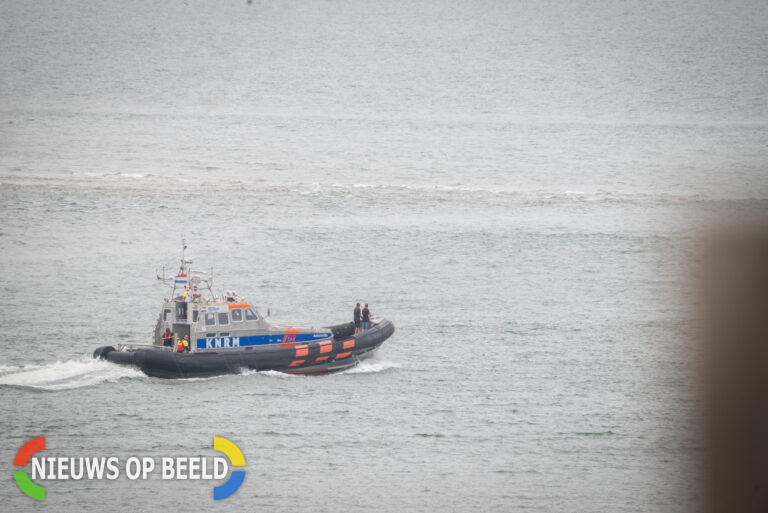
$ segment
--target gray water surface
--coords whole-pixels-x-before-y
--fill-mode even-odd
[[[686,511],[699,494],[691,468],[702,449],[691,434],[690,356],[685,347],[691,320],[682,297],[694,229],[727,208],[765,212],[768,206],[768,5],[764,2],[365,2],[128,2],[0,2],[0,356],[0,495],[9,511],[209,510],[256,511]],[[98,345],[149,342],[166,289],[155,281],[155,269],[176,264],[182,233],[198,266],[213,270],[218,290],[234,289],[281,323],[320,326],[350,320],[355,300],[368,300],[374,313],[392,319],[398,329],[375,358],[350,371],[323,377],[294,377],[272,372],[167,382],[89,358]],[[24,441],[44,435],[49,456],[212,455],[213,436],[227,437],[241,448],[248,464],[245,484],[234,496],[214,504],[211,483],[190,481],[46,481],[47,500],[39,504],[20,493],[12,478],[12,458]]]

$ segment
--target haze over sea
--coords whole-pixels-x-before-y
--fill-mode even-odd
[[[725,208],[768,210],[768,2],[756,1],[326,2],[154,2],[0,2],[0,418],[3,510],[210,510],[212,485],[195,481],[46,481],[48,499],[40,505],[22,494],[13,482],[10,461],[28,439],[44,435],[50,456],[210,455],[214,435],[230,439],[244,451],[248,470],[244,486],[223,503],[231,511],[686,511],[699,494],[688,467],[702,453],[687,419],[695,408],[686,342],[692,319],[681,300],[694,228]],[[89,358],[98,345],[149,342],[166,289],[155,281],[155,269],[176,266],[182,233],[198,268],[213,269],[217,290],[235,289],[277,322],[321,326],[350,320],[355,300],[369,301],[373,313],[393,320],[398,330],[374,359],[342,374],[309,378],[262,372],[200,380],[161,380]]]

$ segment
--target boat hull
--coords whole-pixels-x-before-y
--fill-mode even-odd
[[[239,373],[245,370],[274,370],[296,374],[323,374],[343,370],[351,367],[370,355],[388,338],[395,332],[392,321],[381,319],[368,330],[355,335],[353,322],[329,327],[333,334],[333,339],[298,343],[274,344],[241,348],[233,348],[187,353],[172,352],[160,347],[150,347],[119,351],[110,346],[99,347],[94,353],[94,358],[100,358],[118,364],[136,367],[149,376],[163,378],[196,378]]]

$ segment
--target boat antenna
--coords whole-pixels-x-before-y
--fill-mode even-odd
[[[184,269],[186,264],[185,257],[185,252],[187,248],[187,244],[184,235],[182,235],[182,255],[181,262],[182,272]]]

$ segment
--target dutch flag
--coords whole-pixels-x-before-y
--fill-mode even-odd
[[[175,284],[178,285],[187,285],[188,283],[187,275],[185,274],[180,274],[175,277]]]

